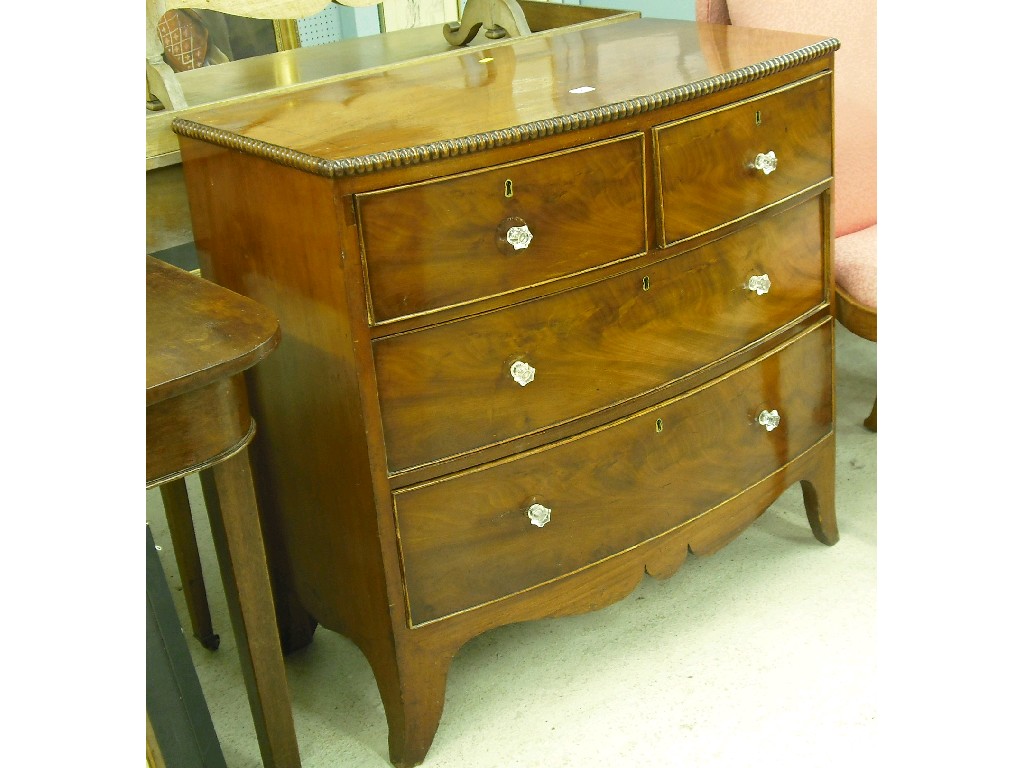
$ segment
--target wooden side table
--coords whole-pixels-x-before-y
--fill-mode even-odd
[[[147,255],[147,452],[146,487],[150,488],[177,481],[191,472],[200,471],[212,532],[264,766],[280,768],[299,766],[300,762],[247,446],[256,431],[249,410],[243,372],[271,353],[281,338],[276,316],[260,304]]]

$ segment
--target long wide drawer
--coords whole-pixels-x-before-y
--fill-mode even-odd
[[[580,288],[473,317],[376,340],[373,345],[389,470],[396,472],[488,446],[576,418],[662,387],[736,351],[791,322],[824,302],[822,201],[815,198],[691,253]],[[763,292],[748,287],[751,277]]]
[[[654,146],[661,245],[679,242],[735,220],[825,180],[832,175],[831,119],[832,111],[832,75],[822,74],[796,85],[788,86],[739,103],[654,128]]]
[[[356,196],[372,323],[379,323],[503,294],[646,252],[643,138],[638,132],[620,138],[497,168]]]
[[[511,459],[393,494],[411,623],[417,625],[493,601],[568,574],[673,529],[723,502],[772,473],[828,434],[832,427],[832,324],[829,319],[764,358],[693,392],[594,431]],[[774,410],[780,421],[770,430],[758,421],[763,411],[768,425]]]

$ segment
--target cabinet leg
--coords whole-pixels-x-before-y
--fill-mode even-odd
[[[279,583],[271,571],[272,588],[275,602],[276,616],[280,642],[284,654],[289,654],[308,646],[312,641],[314,632],[318,623],[299,603],[289,588]]]
[[[305,647],[312,642],[314,631],[318,622],[304,609],[295,596],[287,579],[281,575],[282,564],[287,562],[286,556],[278,552],[273,543],[281,538],[272,527],[272,520],[266,519],[261,508],[259,515],[260,526],[262,531],[281,647],[284,654],[289,654]],[[216,502],[216,484],[216,478],[212,468],[200,472],[204,497],[207,507]],[[250,453],[250,462],[254,463],[255,456]]]
[[[824,544],[832,545],[839,541],[839,535],[835,507],[835,454],[834,441],[824,450],[820,451],[818,459],[808,473],[808,477],[801,480],[801,486],[806,514],[814,536]]]
[[[877,432],[877,396],[876,398],[869,416],[863,421],[864,427],[873,432]]]
[[[411,768],[422,763],[437,731],[443,709],[447,677],[454,653],[443,653],[429,658],[425,652],[403,653],[401,660],[382,658],[373,667],[388,721],[390,760],[396,768]]]

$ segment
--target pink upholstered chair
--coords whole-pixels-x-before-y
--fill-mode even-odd
[[[876,171],[877,167],[876,42],[876,15],[875,0],[864,3],[850,3],[843,0],[695,0],[697,21],[733,24],[739,26],[824,34],[838,38],[841,46],[836,55],[834,90],[835,131],[834,196],[835,228],[834,269],[837,319],[848,329],[862,338],[877,342],[877,270]],[[869,430],[876,431],[877,399],[864,424]]]

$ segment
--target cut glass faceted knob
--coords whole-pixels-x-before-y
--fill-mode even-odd
[[[550,521],[552,510],[540,504],[535,503],[528,508],[527,515],[530,520],[532,525],[539,527],[543,527]]]
[[[748,290],[755,291],[759,295],[764,295],[768,293],[771,286],[771,282],[768,275],[764,274],[765,275],[751,276],[748,280],[746,286]]]
[[[515,361],[510,368],[510,372],[513,379],[523,387],[534,380],[535,376],[535,368],[523,361]]]
[[[774,151],[770,151],[766,153],[759,153],[755,158],[753,165],[754,169],[761,170],[766,176],[777,169],[778,161]]]
[[[767,411],[769,410],[762,410],[758,416],[757,420],[759,424],[765,427],[766,431],[771,431],[778,427],[781,421],[780,415],[777,410]]]
[[[534,237],[526,224],[519,226],[514,226],[509,228],[506,234],[506,240],[516,250],[527,249]]]

